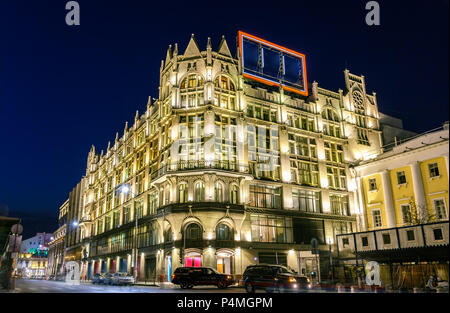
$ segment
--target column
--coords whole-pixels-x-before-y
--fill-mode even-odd
[[[359,207],[359,211],[358,214],[360,215],[364,215],[360,219],[360,225],[357,225],[360,227],[359,231],[363,231],[367,230],[367,213],[364,201],[363,192],[363,187],[362,182],[360,177],[356,177],[357,185],[357,195]]]
[[[388,170],[384,170],[382,173],[382,182],[384,197],[384,201],[387,220],[387,228],[396,227],[395,210],[393,198],[391,186],[391,182],[389,172]]]
[[[421,172],[420,167],[420,162],[416,161],[410,165],[412,173],[413,185],[415,201],[416,204],[417,214],[420,221],[428,216],[426,200],[424,189]]]
[[[447,173],[447,177],[450,177],[449,172],[449,155],[448,153],[443,155],[445,160],[446,169]]]

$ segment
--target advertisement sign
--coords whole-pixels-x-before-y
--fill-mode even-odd
[[[283,89],[308,96],[307,78],[305,60],[305,55],[249,34],[240,31],[238,32],[239,50],[240,58],[243,71],[243,76],[273,86],[282,86]]]

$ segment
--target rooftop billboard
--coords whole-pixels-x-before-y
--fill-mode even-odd
[[[307,79],[305,61],[305,55],[267,41],[252,35],[239,31],[238,36],[240,58],[243,71],[243,76],[269,85],[280,86],[286,90],[292,91],[307,96],[308,94]]]

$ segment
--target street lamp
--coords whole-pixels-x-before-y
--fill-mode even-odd
[[[137,280],[137,259],[138,249],[137,240],[138,228],[138,224],[137,211],[135,206],[134,209],[135,229],[135,242],[133,251],[134,255],[133,260],[133,276],[135,280],[135,283]],[[131,190],[129,185],[128,184],[124,184],[120,189],[123,194],[128,194]],[[134,193],[132,190],[131,193],[132,198],[134,198]]]

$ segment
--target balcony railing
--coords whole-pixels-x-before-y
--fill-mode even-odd
[[[239,165],[235,162],[229,161],[183,161],[173,164],[166,165],[151,173],[151,179],[153,180],[158,178],[166,174],[171,172],[184,171],[194,170],[209,169],[213,169],[229,171],[243,173],[248,173],[249,171],[248,166],[243,165]]]

